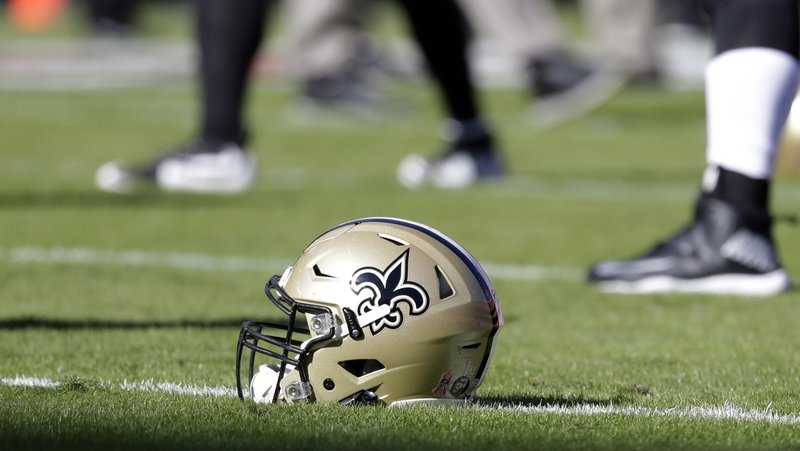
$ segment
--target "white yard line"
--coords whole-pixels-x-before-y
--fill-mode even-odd
[[[281,269],[289,263],[289,259],[247,257],[239,256],[216,256],[208,254],[187,252],[128,250],[117,251],[82,247],[69,248],[63,247],[55,247],[47,248],[31,246],[9,248],[1,253],[6,261],[13,263],[53,263],[87,265],[112,265],[173,268],[178,269],[222,271],[265,271]]]
[[[237,396],[234,388],[219,386],[198,386],[186,384],[169,382],[156,382],[152,380],[140,381],[125,381],[117,383],[104,381],[99,384],[102,388],[136,392],[149,392],[191,396],[232,397]],[[56,389],[63,383],[44,377],[17,375],[9,377],[0,377],[0,385],[12,387]]]
[[[0,377],[0,385],[12,387],[42,388],[57,388],[60,384],[48,378],[25,376],[14,376],[12,377]]]
[[[117,386],[122,390],[127,391],[135,391],[164,393],[176,395],[200,396],[223,397],[236,397],[236,391],[234,388],[219,386],[199,386],[168,382],[155,382],[151,380],[145,381],[124,381]]]
[[[479,405],[469,407],[484,410],[498,410],[536,415],[593,416],[623,416],[677,418],[708,420],[729,420],[745,422],[787,425],[800,425],[800,414],[778,414],[767,410],[748,410],[729,404],[721,406],[693,406],[669,408],[629,407],[607,405],[585,404],[571,406],[553,405]],[[188,384],[169,382],[156,382],[152,380],[144,381],[100,382],[99,386],[105,389],[139,392],[162,393],[171,395],[217,397],[232,398],[236,396],[235,388],[222,386],[199,386]],[[63,383],[44,377],[17,375],[8,377],[0,377],[0,385],[10,387],[56,389]]]
[[[532,265],[504,264],[491,262],[487,262],[482,265],[492,278],[504,280],[525,281],[557,280],[572,281],[578,281],[583,280],[584,271],[579,268],[560,266]]]
[[[567,178],[550,178],[528,175],[523,176],[509,176],[499,182],[488,184],[470,193],[470,197],[518,199],[526,201],[564,199],[570,200],[608,202],[616,204],[668,204],[689,206],[696,193],[697,184],[674,181],[644,181],[573,177]],[[261,189],[298,191],[314,188],[349,190],[356,189],[375,182],[357,171],[339,170],[334,175],[318,170],[294,166],[278,168],[265,169],[263,176],[264,182]],[[782,208],[791,211],[800,198],[800,185],[785,182],[775,193],[775,202]]]
[[[679,418],[710,420],[732,420],[746,422],[788,425],[800,425],[800,414],[778,414],[768,410],[749,410],[727,403],[722,406],[692,406],[668,408],[628,407],[590,404],[567,406],[552,405],[542,406],[534,406],[498,407],[502,409],[532,414],[548,414],[582,416],[601,416],[606,415],[625,416]],[[493,409],[491,405],[485,408]]]
[[[200,253],[150,251],[138,250],[105,250],[86,247],[49,247],[24,246],[0,250],[0,260],[13,264],[26,263],[90,265],[111,265],[217,271],[256,271],[260,272],[279,271],[292,262],[288,259],[270,257],[222,256]],[[501,280],[528,281],[556,280],[577,281],[582,278],[582,271],[578,268],[557,266],[504,264],[488,262],[483,265],[492,277]]]

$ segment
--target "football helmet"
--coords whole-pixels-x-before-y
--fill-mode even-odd
[[[483,381],[492,357],[496,334],[503,324],[502,314],[491,282],[479,263],[461,246],[445,235],[425,225],[395,218],[375,217],[345,222],[323,233],[306,248],[296,263],[268,281],[265,290],[274,311],[284,321],[245,321],[241,327],[236,354],[237,391],[241,399],[249,398],[258,403],[337,402],[344,404],[376,404],[397,405],[462,401],[470,398]],[[243,386],[243,373],[246,369],[249,386]]]

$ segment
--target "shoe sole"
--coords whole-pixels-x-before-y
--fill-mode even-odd
[[[635,281],[617,281],[599,282],[598,286],[601,291],[609,293],[624,294],[687,293],[721,295],[730,295],[754,297],[762,297],[776,295],[789,289],[792,284],[788,275],[784,270],[777,270],[769,273],[757,275],[735,274],[723,274],[695,279],[682,279],[669,276],[654,276]]]
[[[233,195],[242,193],[248,190],[253,184],[252,179],[244,182],[236,181],[227,181],[202,179],[203,180],[186,180],[179,183],[167,183],[159,182],[158,185],[161,189],[168,192],[196,194],[206,194]]]

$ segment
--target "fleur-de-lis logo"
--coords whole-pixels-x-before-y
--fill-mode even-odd
[[[383,271],[372,267],[359,268],[353,275],[351,282],[351,289],[359,296],[366,290],[369,296],[358,305],[358,315],[364,315],[383,305],[389,306],[390,313],[369,325],[374,336],[385,328],[395,329],[403,324],[403,313],[399,308],[399,303],[406,303],[409,308],[409,313],[415,316],[424,313],[429,305],[429,296],[421,285],[407,280],[407,274],[409,250],[406,250]]]

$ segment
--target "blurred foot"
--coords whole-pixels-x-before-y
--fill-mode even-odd
[[[588,282],[596,284],[603,291],[619,293],[660,293],[673,292],[740,295],[745,296],[769,296],[785,291],[790,287],[789,277],[782,267],[770,232],[772,220],[768,217],[746,217],[726,202],[711,198],[702,198],[698,204],[693,222],[640,257],[622,261],[603,261],[593,266],[588,273]]]
[[[611,98],[624,86],[625,78],[621,75],[595,67],[563,52],[558,52],[547,56],[533,59],[530,63],[528,69],[530,88],[535,99],[531,115],[535,125],[542,128],[553,127],[577,118],[600,106]]]
[[[461,131],[447,146],[442,154],[433,160],[417,154],[411,154],[404,158],[398,166],[396,175],[400,184],[411,189],[421,188],[426,185],[444,189],[462,189],[479,182],[495,180],[503,177],[507,172],[501,155],[495,148],[490,134],[480,127],[480,131],[474,130],[470,132]]]
[[[142,187],[154,184],[165,191],[218,194],[233,194],[243,192],[253,184],[257,170],[256,156],[234,143],[214,143],[201,140],[197,140],[174,151],[164,154],[148,164],[136,166],[127,166],[118,162],[109,162],[98,168],[95,179],[97,187],[103,191],[117,193],[130,193]]]
[[[301,108],[342,112],[357,115],[370,115],[383,109],[386,105],[386,99],[373,87],[361,77],[348,73],[342,73],[310,78],[303,82],[300,101]]]
[[[109,18],[97,18],[91,22],[91,27],[95,37],[100,38],[122,39],[126,38],[130,38],[134,35],[132,25]]]

